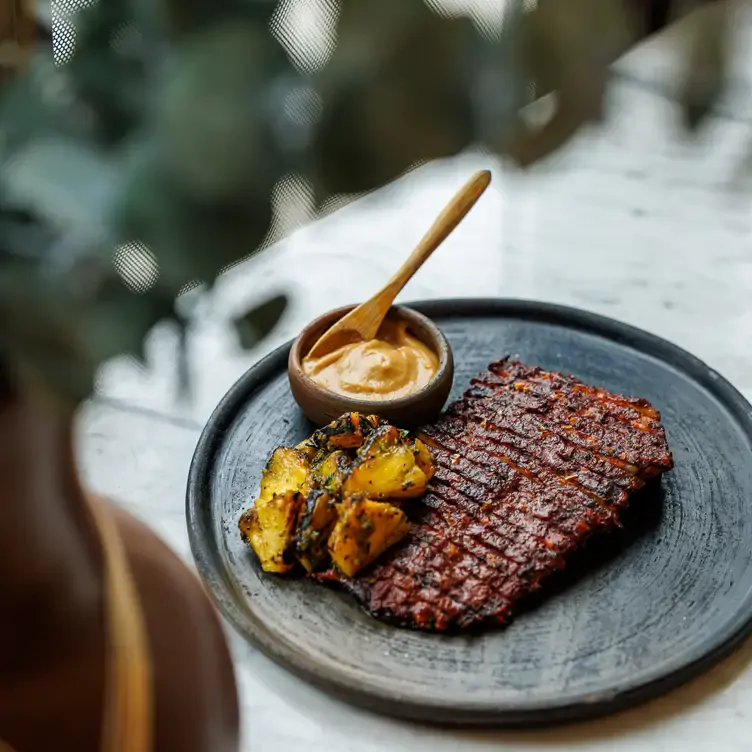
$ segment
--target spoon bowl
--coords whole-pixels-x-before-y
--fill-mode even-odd
[[[288,377],[293,396],[305,415],[318,427],[323,426],[347,412],[358,412],[378,415],[401,428],[412,428],[432,421],[440,412],[446,401],[452,386],[454,373],[454,362],[451,348],[445,336],[434,322],[422,314],[404,306],[391,306],[385,318],[400,322],[406,322],[410,333],[430,348],[438,357],[438,369],[428,384],[412,394],[398,399],[359,399],[336,393],[319,385],[304,372],[303,360],[322,334],[357,306],[352,305],[331,311],[314,320],[304,329],[293,343],[288,360]]]

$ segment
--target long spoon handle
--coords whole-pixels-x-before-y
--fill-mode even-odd
[[[383,289],[375,297],[387,312],[394,299],[423,264],[457,226],[478,200],[491,182],[491,173],[487,170],[482,170],[475,173],[455,195],[436,219],[414,250]]]
[[[307,357],[314,358],[330,352],[345,343],[360,340],[369,340],[375,337],[396,296],[432,253],[456,227],[478,200],[490,183],[491,173],[487,170],[480,170],[454,195],[414,250],[387,284],[372,297],[348,313],[320,337],[310,350]]]

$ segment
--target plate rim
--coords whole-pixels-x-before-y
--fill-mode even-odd
[[[207,498],[211,470],[224,433],[252,392],[285,364],[293,339],[279,346],[245,371],[220,401],[203,428],[190,464],[186,493],[186,516],[190,546],[198,573],[215,605],[236,631],[264,655],[299,678],[348,703],[394,717],[444,725],[514,727],[546,725],[585,720],[610,714],[650,700],[691,680],[724,658],[752,633],[752,595],[744,599],[733,617],[694,651],[696,658],[682,660],[658,676],[620,690],[585,693],[557,704],[548,700],[488,705],[471,700],[465,705],[385,692],[354,683],[334,669],[283,643],[249,608],[250,621],[240,617],[240,609],[229,595],[235,588],[214,559],[213,548],[204,538],[209,512],[201,502]],[[402,303],[432,317],[442,316],[475,317],[506,316],[551,323],[559,322],[637,350],[678,369],[714,396],[734,419],[752,448],[752,406],[729,381],[694,355],[663,338],[633,326],[596,313],[559,304],[512,298],[443,298]]]

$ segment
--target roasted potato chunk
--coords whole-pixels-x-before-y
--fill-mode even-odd
[[[312,462],[316,456],[316,455],[321,453],[320,449],[313,440],[313,437],[310,437],[296,445],[295,449],[303,454]]]
[[[408,432],[397,429],[376,416],[347,413],[293,448],[282,447],[275,450],[263,471],[260,494],[253,508],[244,514],[239,521],[240,532],[257,554],[265,572],[290,572],[298,560],[310,574],[334,563],[346,576],[351,576],[370,563],[408,531],[410,525],[399,506],[402,499],[421,496],[434,472],[434,464],[426,442],[412,438]]]
[[[367,499],[347,499],[338,505],[338,519],[329,538],[328,548],[333,562],[345,576],[352,577],[371,563],[387,549],[400,540],[409,531],[410,525],[403,511],[391,504]]]
[[[332,494],[338,494],[349,471],[351,462],[347,452],[343,450],[338,450],[326,455],[312,466],[312,478],[317,487]]]
[[[298,492],[307,495],[311,485],[310,462],[304,453],[296,449],[285,447],[279,447],[273,452],[263,471],[262,476],[259,502],[270,500],[275,496],[284,494],[289,491]]]
[[[249,542],[259,559],[263,570],[267,572],[285,573],[291,570],[294,564],[293,553],[297,523],[305,504],[306,498],[303,494],[291,491],[281,495],[276,495],[269,499],[259,499],[253,507],[241,516],[239,526],[243,538]]]
[[[367,436],[384,422],[376,416],[365,416],[360,413],[346,413],[328,425],[316,431],[311,438],[315,446],[328,452],[340,449],[355,449],[362,446]]]
[[[412,440],[412,441],[416,464],[424,473],[429,481],[432,478],[435,472],[435,465],[428,448],[420,439],[416,438]]]
[[[386,424],[374,431],[363,446],[359,449],[351,470],[342,487],[343,496],[364,496],[372,498],[410,498],[420,496],[425,492],[428,481],[433,473],[433,463],[427,449],[423,443],[410,439],[408,434]]]
[[[309,493],[303,513],[296,533],[296,555],[307,571],[312,572],[322,568],[329,562],[329,555],[327,547],[327,542],[338,516],[334,497],[322,490],[314,490]]]

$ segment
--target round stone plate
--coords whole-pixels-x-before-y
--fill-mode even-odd
[[[393,715],[443,723],[514,725],[546,723],[595,716],[645,700],[688,680],[725,655],[749,632],[752,614],[752,408],[724,379],[694,357],[659,338],[599,316],[557,306],[506,300],[443,301],[413,305],[439,323],[453,345],[456,367],[453,396],[460,395],[471,378],[505,353],[616,392],[645,397],[660,411],[677,467],[637,498],[621,532],[593,540],[561,577],[507,627],[470,634],[440,635],[394,628],[366,616],[348,596],[305,579],[265,575],[239,536],[236,521],[257,495],[262,468],[274,447],[295,444],[312,431],[291,397],[286,376],[287,344],[247,372],[223,399],[206,426],[196,450],[188,482],[187,511],[192,550],[202,577],[222,613],[255,646],[291,672],[349,702]]]

